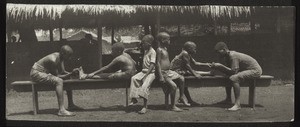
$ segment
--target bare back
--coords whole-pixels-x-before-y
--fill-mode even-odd
[[[118,64],[119,67],[122,72],[129,71],[134,71],[136,70],[135,66],[135,62],[131,57],[129,54],[125,53],[123,53],[123,54],[117,57],[116,58],[117,61],[119,61]]]
[[[60,69],[61,61],[59,55],[59,53],[57,52],[50,54],[37,61],[36,63],[42,66],[51,73],[51,74],[56,75],[56,72]]]

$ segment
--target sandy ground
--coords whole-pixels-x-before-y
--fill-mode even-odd
[[[125,89],[113,89],[91,90],[74,91],[74,100],[77,105],[84,108],[85,110],[76,112],[77,115],[73,117],[58,117],[56,114],[58,109],[56,96],[54,91],[48,92],[39,92],[39,100],[40,114],[36,115],[32,115],[32,102],[31,93],[18,93],[13,91],[7,92],[6,103],[6,119],[11,120],[25,120],[48,121],[107,121],[156,122],[274,122],[291,121],[294,117],[294,85],[275,85],[268,87],[258,87],[256,90],[256,109],[254,110],[247,106],[248,102],[248,88],[242,88],[241,95],[242,110],[234,112],[224,110],[232,105],[218,105],[214,103],[224,100],[225,95],[225,91],[223,87],[201,88],[191,88],[189,89],[194,100],[204,105],[198,107],[186,107],[180,104],[176,104],[185,110],[182,112],[174,112],[165,110],[163,106],[164,100],[162,89],[158,88],[151,89],[151,93],[149,101],[149,109],[147,113],[143,115],[137,114],[137,111],[141,108],[142,100],[139,101],[138,105],[125,108]]]

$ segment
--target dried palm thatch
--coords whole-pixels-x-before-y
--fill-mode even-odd
[[[181,15],[179,14],[184,14],[188,13],[193,14],[198,14],[201,16],[214,19],[221,17],[227,17],[231,18],[232,17],[247,16],[251,14],[249,6],[215,6],[211,5],[197,6],[161,6],[157,5],[153,6],[147,5],[56,5],[26,4],[7,4],[7,20],[12,20],[16,22],[21,22],[25,20],[32,20],[43,19],[47,18],[55,20],[63,17],[64,13],[68,12],[77,15],[81,15],[92,16],[96,17],[101,15],[114,14],[122,17],[123,16],[131,17],[131,16],[136,14],[151,13],[155,13],[159,12],[163,14],[171,13]]]

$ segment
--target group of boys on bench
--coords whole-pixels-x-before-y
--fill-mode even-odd
[[[136,74],[135,62],[130,55],[124,52],[124,45],[120,42],[116,43],[112,45],[112,55],[114,58],[109,64],[89,74],[84,74],[82,68],[76,68],[71,72],[66,72],[64,65],[64,61],[68,60],[74,52],[71,47],[67,45],[62,46],[60,52],[55,52],[44,57],[35,63],[33,64],[30,76],[34,82],[47,84],[56,86],[56,91],[59,107],[58,116],[74,116],[75,112],[67,111],[70,110],[78,110],[83,109],[73,104],[72,91],[68,90],[67,93],[68,99],[68,110],[64,107],[63,82],[64,79],[68,79],[73,75],[80,75],[79,79],[95,79],[99,78],[114,79],[131,79],[130,94],[131,102],[129,106],[136,104],[138,102],[138,98],[142,98],[144,102],[143,108],[138,113],[143,114],[147,112],[147,103],[150,87],[155,78],[157,79],[164,89],[166,95],[166,107],[172,111],[179,112],[184,111],[175,105],[175,98],[177,86],[179,89],[179,97],[178,102],[182,103],[186,106],[199,106],[200,104],[193,101],[188,90],[188,87],[185,86],[185,80],[183,76],[190,75],[194,76],[199,79],[204,75],[212,75],[212,71],[206,72],[194,70],[191,66],[191,64],[198,66],[207,66],[213,70],[217,70],[227,75],[232,83],[232,87],[226,87],[226,99],[220,102],[231,104],[231,88],[234,87],[235,101],[233,106],[227,110],[232,111],[236,111],[241,109],[240,102],[240,82],[247,78],[259,77],[262,73],[262,70],[257,61],[248,55],[234,51],[230,51],[224,42],[219,42],[215,45],[214,49],[219,55],[223,64],[219,63],[202,63],[194,60],[191,55],[196,54],[196,43],[189,41],[184,44],[181,53],[178,55],[170,62],[168,51],[167,49],[170,44],[170,38],[169,34],[165,32],[161,32],[156,36],[156,40],[159,45],[156,51],[151,47],[154,41],[154,37],[151,35],[145,35],[142,39],[141,44],[144,51],[142,71]],[[112,68],[117,68],[114,73],[102,73],[108,70],[112,70]],[[171,106],[168,105],[169,94],[171,98]],[[187,102],[183,97],[185,94]]]

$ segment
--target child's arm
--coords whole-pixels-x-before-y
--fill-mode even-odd
[[[190,54],[184,53],[183,54],[183,60],[185,65],[189,72],[190,71],[195,77],[200,78],[201,78],[201,75],[196,73],[194,69],[193,70],[190,64],[190,59],[188,58],[194,59],[188,55]]]
[[[233,59],[232,61],[231,68],[228,67],[222,64],[218,63],[212,63],[212,68],[215,68],[221,71],[222,72],[227,73],[225,74],[232,75],[238,73],[239,69],[239,63],[238,59]]]
[[[157,67],[156,68],[158,73],[159,79],[160,82],[164,82],[164,80],[161,70],[161,65],[160,64],[162,52],[161,49],[158,48],[157,51],[156,65]]]
[[[105,66],[96,71],[89,74],[87,75],[92,77],[93,77],[93,76],[106,70],[109,69],[115,65],[120,62],[120,60],[118,56],[117,58],[115,58],[112,62]]]
[[[209,66],[210,68],[210,64],[208,63],[203,63],[195,61],[191,56],[191,60],[193,63],[194,64],[197,66]]]

